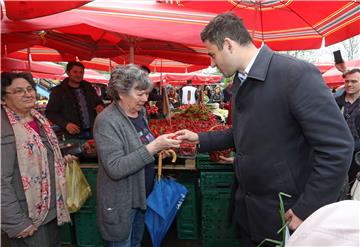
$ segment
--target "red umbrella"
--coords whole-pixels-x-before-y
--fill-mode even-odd
[[[9,19],[16,20],[28,19],[40,17],[49,15],[69,10],[75,8],[79,7],[91,1],[24,1],[4,0],[6,12],[6,14]]]
[[[344,84],[344,78],[342,77],[342,73],[333,66],[333,68],[327,71],[322,75],[327,85],[332,88],[335,88],[339,86]],[[346,62],[345,63],[348,70],[354,68],[360,68],[360,59],[356,59],[358,60],[354,60]]]
[[[153,82],[154,84],[158,84],[162,79],[163,85],[169,84],[174,85],[186,85],[187,81],[190,80],[192,81],[192,85],[196,85],[213,84],[220,82],[222,78],[222,76],[218,75],[212,75],[196,73],[164,73],[162,74],[156,73],[154,74],[150,74],[150,78]]]
[[[206,21],[200,18],[193,19],[194,15],[164,12],[151,5],[144,7],[141,1],[109,3],[105,1],[97,1],[92,5],[88,5],[66,12],[25,21],[11,21],[5,18],[2,22],[2,40],[6,47],[2,47],[3,51],[10,53],[34,45],[42,45],[75,55],[82,59],[88,60],[94,57],[113,57],[126,54],[149,56],[181,61],[181,62],[202,65],[210,63],[210,59],[204,53],[204,49],[193,44],[201,44],[199,33]],[[166,35],[169,31],[170,29],[172,34]],[[114,25],[114,23],[121,23],[121,25]]]
[[[157,0],[159,6],[171,10],[187,11],[191,10],[206,13],[213,13],[213,15],[229,11],[231,11],[243,18],[245,26],[250,30],[256,44],[259,45],[263,42],[275,50],[289,50],[312,49],[320,48],[322,43],[322,39],[325,39],[325,46],[339,42],[359,34],[360,18],[360,8],[358,0],[306,1],[282,0],[255,0],[251,1],[247,0],[209,1],[177,1]]]
[[[322,74],[333,67],[334,67],[334,62],[315,62],[314,64],[319,70],[321,74]]]
[[[89,69],[85,69],[84,78],[84,80],[94,83],[97,83],[107,85],[109,80],[107,79],[101,74],[93,70]],[[62,80],[68,77],[67,73],[62,75],[57,78],[61,80]]]
[[[171,60],[145,56],[135,55],[134,62],[135,64],[148,66],[152,72],[167,72],[182,73],[191,72],[202,69],[207,67],[207,65],[195,65],[184,63],[179,62]],[[61,62],[74,61],[76,60],[76,56],[66,53],[61,53],[57,50],[41,46],[33,46],[33,47],[15,52],[10,53],[5,56],[7,57],[14,58],[24,60],[28,60],[28,52],[30,52],[32,61],[46,61]],[[90,61],[86,60],[79,61],[83,63],[86,68],[104,71],[109,71],[118,64],[126,64],[130,62],[129,55],[123,55],[111,59],[99,58],[94,58]]]
[[[31,72],[49,74],[61,76],[64,72],[64,68],[60,65],[54,64],[55,63],[39,62],[35,62],[31,61],[30,63],[27,61],[19,60],[10,58],[2,57],[1,60],[1,70],[4,71],[14,71]]]
[[[18,59],[23,60],[28,60],[28,54],[30,51],[32,61],[40,61],[59,62],[70,61],[74,61],[76,60],[76,56],[68,53],[61,53],[54,49],[48,48],[49,47],[38,46],[34,46],[29,48],[6,54],[6,57]]]

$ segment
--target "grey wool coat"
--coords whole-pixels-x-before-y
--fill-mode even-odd
[[[22,183],[21,176],[17,159],[17,155],[14,131],[4,110],[1,107],[1,229],[6,232],[9,237],[12,238],[32,224],[32,220],[28,217],[28,209],[24,189]],[[56,218],[55,197],[56,190],[55,189],[55,173],[53,152],[44,132],[42,128],[39,125],[42,141],[47,149],[47,155],[49,164],[49,168],[51,185],[51,203],[49,212],[43,223],[45,224]]]
[[[99,162],[99,169],[97,179],[97,220],[102,237],[108,241],[122,241],[126,239],[129,234],[130,228],[130,214],[131,210],[136,208],[146,210],[145,173],[145,165],[154,161],[154,158],[149,152],[139,138],[136,129],[117,103],[113,102],[100,113],[96,119],[94,127],[94,136]]]
[[[241,87],[236,74],[233,86],[232,109],[233,123],[232,128],[224,132],[212,132],[200,134],[200,151],[205,151],[224,148],[232,146],[236,148],[236,153],[234,166],[238,184],[235,195],[235,212],[236,218],[243,230],[249,234],[254,241],[259,242],[267,238],[282,239],[276,232],[281,227],[278,192],[288,193],[292,198],[284,198],[285,210],[291,208],[297,216],[304,220],[317,209],[325,205],[336,201],[338,197],[351,161],[353,149],[353,140],[345,121],[338,108],[333,97],[326,86],[317,68],[311,64],[294,58],[275,53],[263,45],[250,70],[247,78]]]

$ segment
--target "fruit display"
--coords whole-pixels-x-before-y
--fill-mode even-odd
[[[158,115],[158,107],[155,105],[146,105],[146,112],[148,116],[153,115]]]
[[[211,127],[219,124],[219,123],[215,115],[210,112],[208,108],[204,105],[183,105],[177,108],[177,113],[172,116],[170,121],[163,119],[151,119],[149,122],[149,126],[152,132],[156,137],[160,135],[168,133],[172,133],[182,129],[187,129],[196,133],[208,131]],[[186,143],[182,143],[177,151],[178,155],[183,156],[194,156],[196,151],[196,147],[194,144]]]
[[[89,139],[91,140],[87,140],[83,145],[83,149],[85,157],[86,156],[96,156],[96,152],[95,143],[94,139]]]

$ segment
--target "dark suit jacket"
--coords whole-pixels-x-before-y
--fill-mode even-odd
[[[278,192],[289,193],[293,197],[284,201],[286,210],[290,208],[303,220],[316,210],[322,206],[336,201],[351,161],[353,149],[353,140],[345,121],[316,67],[306,62],[290,57],[274,53],[265,45],[260,51],[242,87],[237,76],[234,81],[232,103],[233,124],[232,129],[224,132],[215,132],[200,134],[200,151],[205,151],[235,146],[236,150],[235,164],[235,173],[239,184],[235,196],[235,213],[240,226],[248,232],[254,241],[261,241],[266,238],[280,239],[282,235],[277,235],[276,231],[281,227]]]

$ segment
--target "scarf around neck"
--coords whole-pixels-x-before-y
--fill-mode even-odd
[[[20,118],[17,114],[7,107],[3,106],[14,132],[16,145],[18,163],[28,208],[29,216],[32,220],[33,224],[38,227],[43,223],[49,211],[51,198],[49,166],[47,155],[47,150],[41,139],[40,135],[23,119]],[[30,112],[31,116],[39,123],[39,127],[43,129],[54,154],[55,179],[56,191],[56,200],[57,220],[58,226],[71,221],[69,213],[66,204],[65,169],[65,162],[61,154],[56,135],[54,133],[48,120],[33,108]]]

